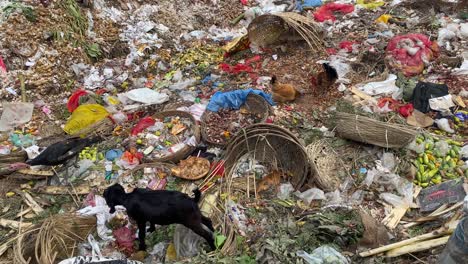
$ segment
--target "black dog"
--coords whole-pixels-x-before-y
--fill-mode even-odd
[[[160,225],[181,224],[192,230],[197,234],[205,238],[213,251],[215,248],[213,235],[214,229],[210,219],[202,215],[198,205],[201,196],[201,192],[197,188],[194,192],[195,196],[193,199],[183,193],[176,191],[157,190],[155,191],[138,188],[131,193],[127,194],[121,185],[115,184],[104,191],[104,197],[108,206],[110,207],[110,213],[115,213],[115,205],[121,205],[125,207],[129,216],[137,222],[139,233],[139,250],[146,250],[145,238],[146,224],[148,222],[152,223],[149,231],[154,231],[154,224]],[[211,232],[205,229],[204,224]]]

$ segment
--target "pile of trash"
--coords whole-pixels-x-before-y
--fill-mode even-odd
[[[465,0],[419,4],[415,1],[275,1],[271,0],[151,1],[64,0],[18,1],[0,1],[0,152],[0,262],[34,263],[170,263],[188,262],[199,263],[319,263],[388,262],[431,262],[465,258],[466,249],[459,247],[465,221],[463,213],[468,173],[468,12]]]

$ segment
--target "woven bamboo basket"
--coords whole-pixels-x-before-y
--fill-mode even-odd
[[[167,117],[173,117],[177,116],[185,118],[189,118],[192,122],[192,132],[195,137],[197,145],[200,141],[200,127],[195,119],[190,113],[182,111],[174,110],[169,111],[160,112],[153,115],[152,117],[155,119],[163,119]],[[176,163],[181,160],[187,157],[194,151],[196,147],[194,146],[185,145],[182,149],[170,155],[161,158],[151,159],[144,157],[143,159],[143,163],[166,162],[172,162]]]
[[[199,174],[194,176],[195,177],[190,177],[186,175],[180,174],[182,175],[176,175],[178,174],[176,170],[179,168],[177,167],[173,167],[172,170],[172,174],[176,177],[181,178],[187,180],[198,180],[206,176],[210,170],[210,162],[206,159],[194,157],[193,156],[188,158],[187,159],[187,160],[192,159],[202,159],[204,167],[206,167],[206,168],[203,172]],[[180,165],[181,164],[185,161],[180,161]]]
[[[339,169],[343,163],[338,156],[328,144],[325,140],[317,140],[311,144],[306,147],[306,152],[308,156],[313,174],[313,180],[318,186],[321,189],[328,192],[334,191],[338,189],[340,185],[341,181],[338,175]]]
[[[413,141],[418,132],[405,126],[394,124],[386,123],[362,116],[358,115],[345,113],[341,112],[337,112],[336,115],[337,120],[336,125],[336,131],[340,137],[341,137],[355,141],[374,145],[386,148],[401,148],[407,145],[412,141]]]
[[[303,146],[299,144],[296,138],[286,135],[278,130],[276,126],[267,124],[262,124],[264,128],[258,130],[255,124],[244,129],[237,134],[234,140],[228,144],[225,161],[225,168],[228,175],[240,158],[246,154],[249,154],[261,163],[269,165],[292,175],[291,183],[296,189],[300,188],[305,181],[309,172],[309,162],[308,157]],[[271,126],[270,132],[265,132],[264,127]]]
[[[267,101],[261,96],[252,93],[247,96],[247,98],[245,103],[242,107],[246,108],[249,112],[257,115],[261,116],[260,123],[265,122],[270,114],[271,110],[271,107]],[[206,110],[201,118],[201,131],[202,139],[206,142],[212,145],[220,147],[224,147],[228,142],[220,143],[216,142],[210,139],[208,135],[206,130],[208,126],[207,122],[209,118],[214,112]]]

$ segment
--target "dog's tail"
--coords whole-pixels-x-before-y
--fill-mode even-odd
[[[197,189],[193,190],[194,195],[195,195],[193,199],[194,201],[194,202],[198,203],[200,201],[201,195],[201,190],[200,192],[199,188],[195,188]]]

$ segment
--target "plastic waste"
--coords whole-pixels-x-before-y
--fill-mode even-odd
[[[142,262],[133,260],[125,259],[119,259],[104,257],[79,256],[78,257],[74,257],[60,261],[58,264],[97,264],[101,263],[106,264],[143,264]]]
[[[397,79],[397,76],[393,74],[389,74],[387,79],[385,81],[377,82],[371,82],[366,84],[362,86],[358,86],[358,89],[371,96],[378,96],[376,95],[385,96],[389,96],[394,94],[398,92],[401,88],[397,87],[395,83]]]
[[[460,67],[453,70],[452,75],[468,75],[468,51],[466,51],[462,53],[463,59],[464,59],[461,66]],[[468,29],[468,22],[467,24],[467,31]]]
[[[161,104],[169,100],[169,96],[168,95],[164,93],[160,93],[148,88],[138,88],[140,89],[135,89],[125,93],[124,94],[126,97],[133,101],[145,104]]]
[[[131,152],[127,151],[126,150],[118,161],[117,159],[116,165],[117,165],[122,168],[127,169],[132,169],[136,167],[136,166],[140,164],[140,159],[142,158],[142,154],[139,153],[133,154]]]
[[[391,171],[393,171],[396,165],[396,160],[394,154],[389,152],[384,152],[381,159],[382,163],[382,166],[388,170]]]
[[[174,236],[174,246],[176,251],[177,257],[182,258],[191,257],[196,256],[199,252],[201,244],[203,246],[205,239],[195,233],[190,229],[182,225],[177,224],[175,229]]]
[[[81,97],[87,95],[88,93],[87,91],[83,90],[80,89],[80,90],[75,91],[70,97],[68,101],[67,106],[69,112],[73,112],[79,105],[80,99]]]
[[[97,220],[97,231],[98,235],[102,240],[107,241],[113,241],[114,239],[112,235],[111,236],[112,231],[106,226],[106,222],[111,219],[111,214],[109,213],[109,209],[104,198],[98,195],[95,195],[95,206],[88,206],[77,211],[78,214],[85,216],[96,216]],[[119,210],[120,208],[116,206],[116,210]]]
[[[13,145],[17,147],[24,148],[31,146],[35,144],[35,139],[33,135],[27,134],[24,135],[20,134],[12,133],[11,135],[10,133],[9,139],[13,144]]]
[[[89,104],[85,105],[82,105],[76,108],[73,112],[70,118],[66,124],[65,123],[64,131],[69,134],[74,134],[83,129],[88,127],[93,124],[107,117],[109,114],[106,109],[102,106],[98,104]]]
[[[449,122],[447,118],[443,118],[435,120],[436,125],[437,123],[438,128],[445,131],[449,133],[455,133],[455,129],[454,131],[450,126]]]
[[[459,153],[461,157],[466,158],[468,158],[468,145],[465,145],[465,146],[461,148],[460,153]],[[448,146],[448,143],[447,144]]]
[[[293,194],[296,196],[302,200],[302,201],[308,205],[314,200],[324,200],[326,199],[325,195],[323,191],[317,188],[312,188],[308,190],[301,193],[297,191]]]
[[[139,134],[143,132],[146,129],[154,125],[157,122],[151,117],[143,117],[132,130],[130,134],[134,136]]]
[[[350,264],[349,260],[346,258],[339,252],[330,246],[325,245],[315,249],[311,254],[301,250],[296,252],[296,256],[303,258],[306,263],[311,264]]]
[[[169,89],[172,90],[183,90],[187,88],[196,84],[197,80],[193,78],[189,78],[191,79],[187,79],[181,80],[169,86]]]
[[[189,107],[181,107],[177,108],[177,110],[184,111],[191,113],[194,118],[198,121],[200,121],[202,116],[206,109],[207,105],[203,104],[196,103]]]
[[[160,242],[155,245],[154,245],[153,249],[149,252],[150,257],[149,261],[147,258],[146,263],[162,263],[163,259],[164,261],[165,254],[165,250],[167,246],[167,243],[164,242]]]
[[[378,18],[376,20],[377,23],[381,23],[388,24],[389,20],[393,17],[392,16],[388,14],[384,14],[382,15]]]
[[[197,93],[193,91],[181,91],[179,94],[180,97],[185,101],[194,102],[197,97],[198,93]]]
[[[226,211],[229,218],[236,227],[239,232],[240,235],[245,236],[247,231],[248,231],[247,222],[248,224],[247,219],[244,213],[242,208],[236,203],[229,199],[226,202]]]
[[[76,179],[82,177],[88,170],[88,169],[94,165],[94,162],[88,159],[83,159],[78,162],[77,167],[73,166],[71,166],[67,167],[66,171],[64,173],[69,176],[68,177],[64,177],[68,182],[72,182]]]
[[[356,2],[358,6],[368,9],[374,9],[384,5],[386,3],[383,1],[375,1],[361,0],[357,0]]]
[[[105,155],[105,158],[109,161],[113,161],[121,157],[123,153],[123,151],[119,149],[112,149],[108,151],[107,151]]]
[[[428,36],[421,34],[407,34],[393,37],[389,42],[386,49],[386,56],[389,62],[390,66],[403,72],[405,76],[412,76],[420,74],[424,70],[425,64],[427,64],[434,58],[438,56],[438,46],[436,42],[431,42]]]
[[[0,145],[0,155],[7,155],[11,153],[11,149],[10,146],[6,145]]]
[[[234,109],[238,109],[246,102],[247,96],[251,93],[262,96],[270,105],[274,105],[271,95],[259,90],[256,90],[251,88],[244,90],[238,90],[227,92],[222,92],[218,91],[212,96],[208,105],[206,109],[210,111],[216,112],[220,109],[227,108]]]
[[[32,103],[15,102],[9,103],[3,102],[3,110],[2,114],[0,118],[0,131],[8,131],[12,130],[17,126],[21,125],[30,121],[31,120],[34,107],[34,104]]]
[[[339,12],[345,14],[352,13],[354,10],[354,6],[351,4],[331,3],[327,3],[316,10],[314,14],[313,14],[316,21],[323,22],[327,20],[335,21],[337,19],[336,18],[333,13],[335,12]]]
[[[416,86],[413,91],[413,94],[410,101],[413,101],[414,108],[418,110],[423,113],[427,113],[430,109],[429,100],[432,98],[441,97],[449,94],[448,90],[448,86],[445,84],[441,84],[425,82],[418,82]]]
[[[449,94],[444,96],[429,99],[429,104],[431,109],[437,111],[442,111],[440,112],[446,111],[450,111],[450,108],[454,107],[455,105],[452,98],[452,95]]]
[[[280,199],[288,199],[290,196],[291,192],[295,191],[294,190],[294,188],[292,184],[290,183],[284,183],[286,184],[281,184],[279,187],[279,192],[277,193],[277,197]]]
[[[468,217],[464,217],[458,224],[455,230],[449,239],[443,251],[439,256],[437,263],[452,264],[465,263],[468,256],[468,250],[466,244],[468,240]]]
[[[304,0],[302,1],[296,1],[296,8],[298,11],[302,11],[305,7],[306,8],[318,7],[322,5],[322,1],[320,0]]]

